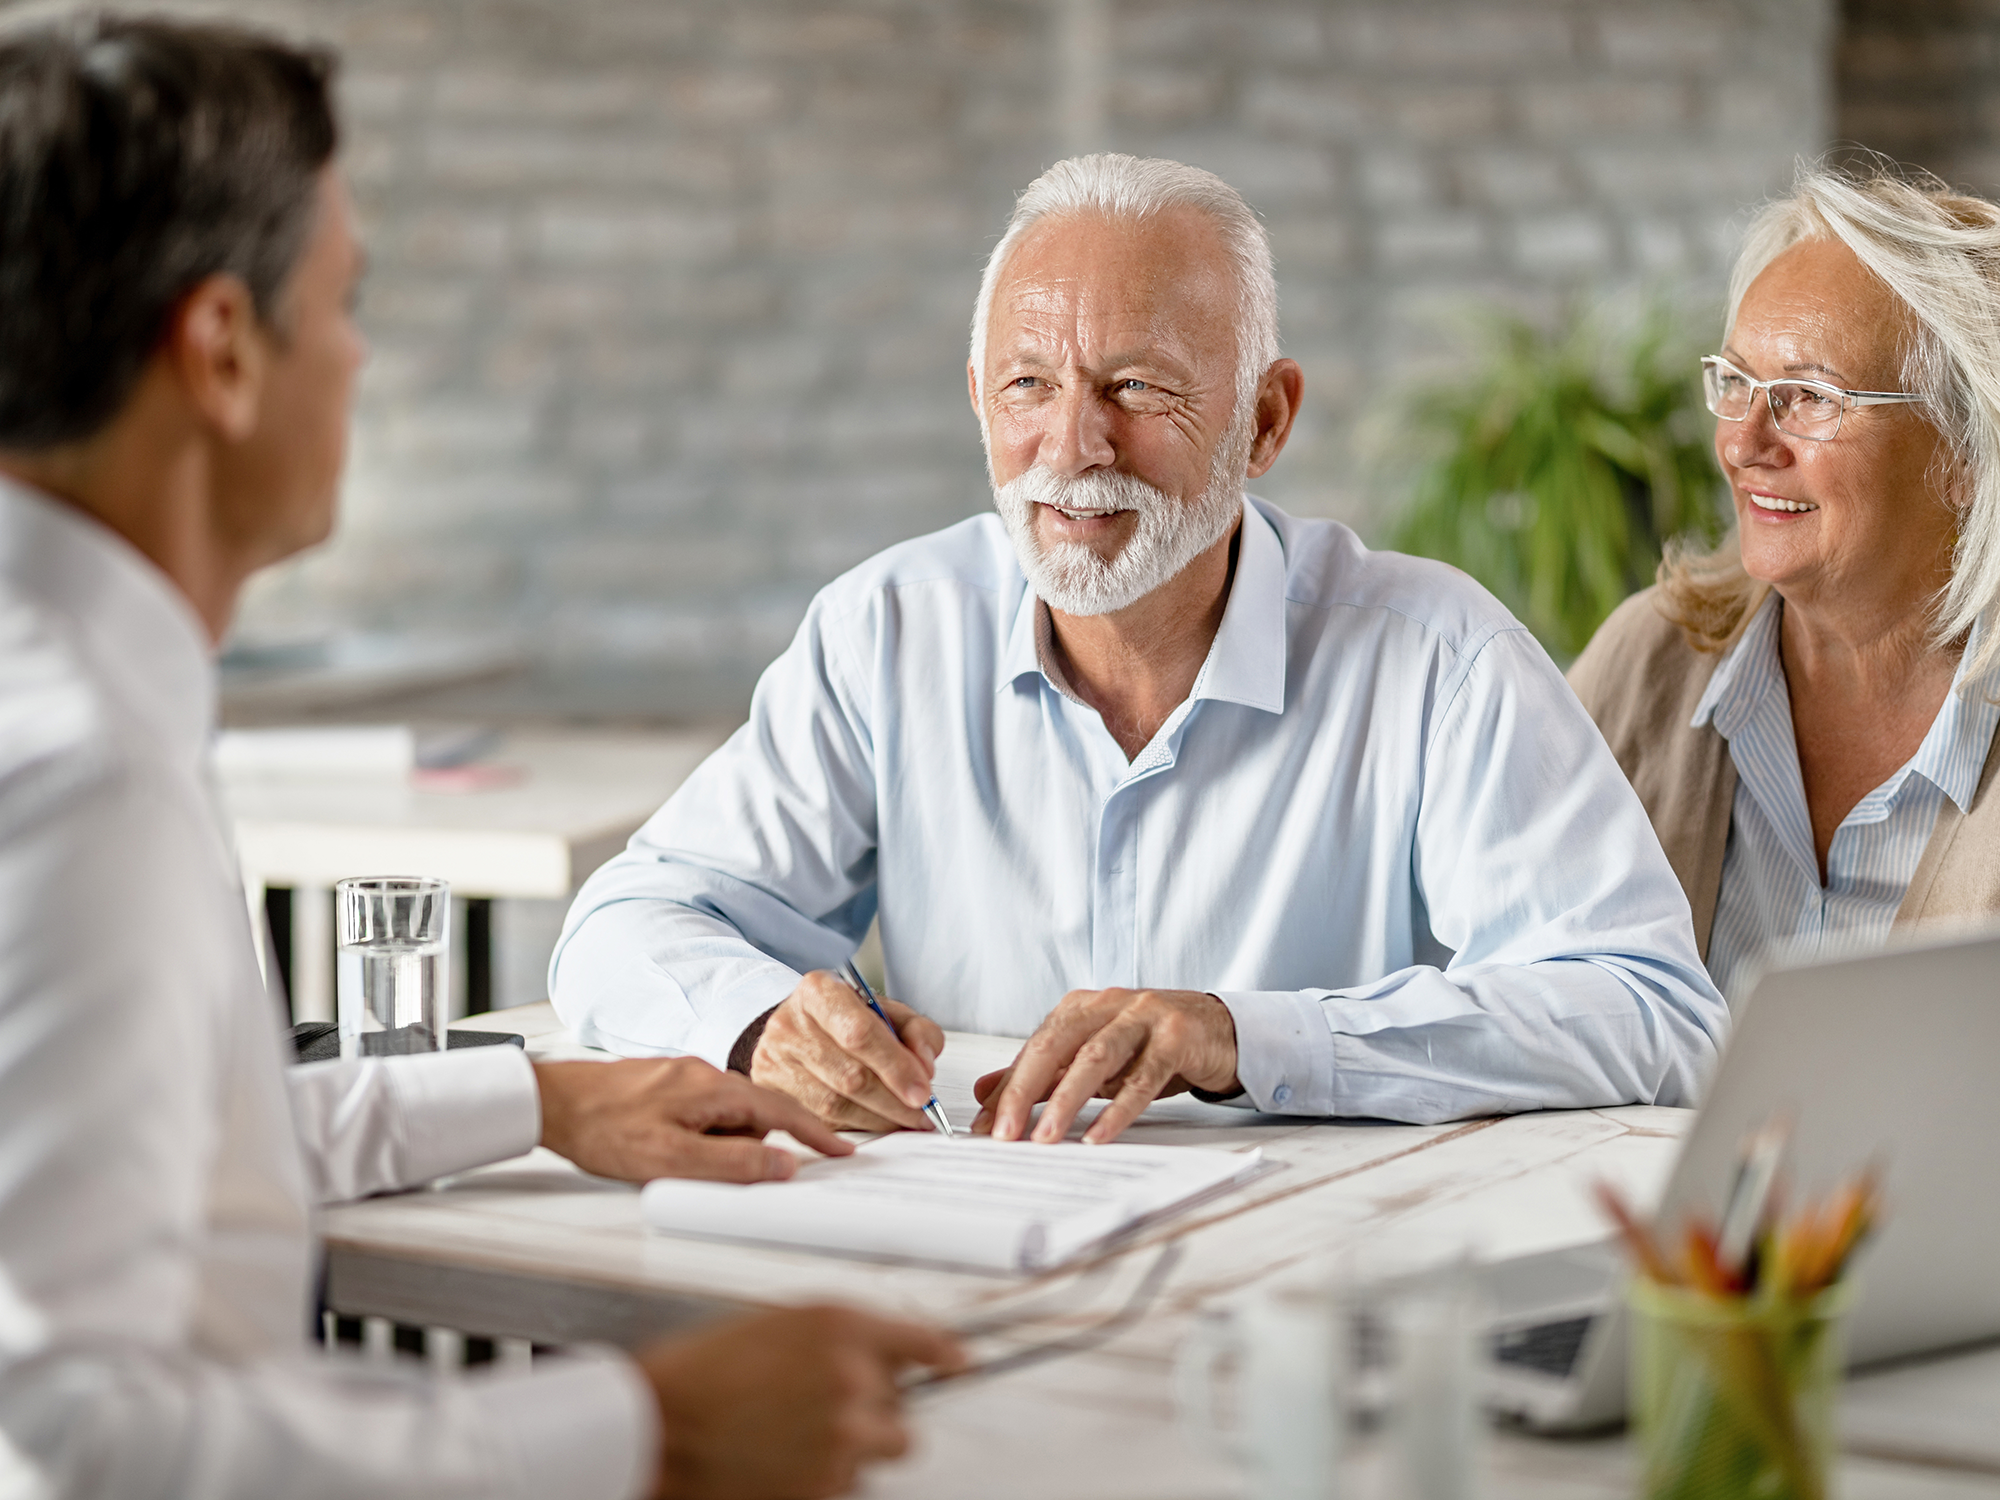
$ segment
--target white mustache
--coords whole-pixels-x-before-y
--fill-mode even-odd
[[[1071,479],[1036,466],[995,490],[995,501],[1033,588],[1049,605],[1074,615],[1100,614],[1124,607],[1176,575],[1195,553],[1224,533],[1241,508],[1241,491],[1213,483],[1197,502],[1187,505],[1132,474],[1101,470]],[[1137,517],[1133,530],[1115,558],[1105,559],[1083,542],[1041,541],[1031,517],[1036,504],[1083,518],[1132,513]]]
[[[1023,473],[1004,487],[1005,493],[1017,503],[1037,503],[1082,515],[1103,515],[1171,507],[1171,498],[1138,477],[1114,471],[1093,473],[1077,477],[1058,476],[1038,466]]]

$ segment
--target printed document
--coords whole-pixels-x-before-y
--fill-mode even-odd
[[[1003,1143],[979,1136],[944,1140],[927,1133],[898,1133],[867,1142],[853,1157],[807,1162],[789,1182],[742,1185],[660,1179],[643,1188],[642,1209],[649,1226],[669,1233],[992,1270],[1028,1272],[1052,1268],[1141,1221],[1245,1180],[1261,1165],[1261,1153],[1158,1146]]]

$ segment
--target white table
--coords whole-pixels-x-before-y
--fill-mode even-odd
[[[460,791],[430,790],[392,777],[233,777],[222,780],[222,796],[234,823],[246,891],[256,911],[267,887],[291,887],[295,893],[291,966],[295,1020],[332,1019],[330,906],[324,894],[338,878],[391,873],[434,875],[450,881],[455,895],[473,898],[567,898],[588,874],[616,851],[726,736],[720,728],[674,732],[513,730],[481,764],[510,779],[499,785]]]
[[[1133,1263],[1170,1238],[1184,1248],[1164,1291],[1141,1322],[1100,1348],[997,1378],[946,1388],[918,1407],[919,1452],[869,1480],[869,1495],[1173,1500],[1240,1495],[1242,1481],[1229,1465],[1191,1447],[1174,1420],[1170,1376],[1173,1353],[1197,1307],[1260,1280],[1300,1273],[1325,1252],[1395,1237],[1404,1245],[1475,1243],[1484,1255],[1508,1254],[1595,1237],[1600,1227],[1583,1189],[1605,1176],[1642,1199],[1659,1191],[1690,1113],[1653,1107],[1553,1113],[1433,1128],[1258,1117],[1181,1098],[1150,1111],[1129,1139],[1262,1150],[1283,1168],[1118,1250]],[[1020,1282],[981,1275],[678,1239],[645,1231],[632,1189],[587,1178],[545,1152],[427,1190],[336,1208],[325,1214],[329,1302],[343,1311],[555,1343],[598,1338],[630,1345],[732,1306],[830,1298],[952,1322],[1020,1292]],[[1622,1439],[1554,1442],[1501,1433],[1492,1447],[1494,1497],[1606,1497],[1630,1493]],[[2000,1478],[1849,1457],[1842,1465],[1848,1498],[2000,1496]],[[1017,1042],[954,1034],[940,1063],[938,1094],[956,1124],[971,1119],[970,1079],[1010,1058]],[[578,1053],[544,1005],[482,1018],[531,1034],[531,1049],[548,1056]]]

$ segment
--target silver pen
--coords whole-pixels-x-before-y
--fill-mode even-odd
[[[851,958],[845,965],[845,978],[867,1004],[890,1028],[893,1034],[898,1034],[894,1025],[879,1003],[871,987]],[[933,1094],[921,1111],[939,1134],[950,1139],[955,1133],[945,1113]]]

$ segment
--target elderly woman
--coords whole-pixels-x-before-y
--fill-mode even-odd
[[[1738,1000],[1766,962],[1881,943],[1894,926],[2000,910],[2000,795],[1993,792],[2000,583],[2000,205],[1897,179],[1810,169],[1754,222],[1732,279],[1726,344],[1701,364],[1716,449],[1735,509],[1735,534],[1712,556],[1669,555],[1657,584],[1618,609],[1576,663],[1570,678],[1638,791],[1690,900],[1697,939],[1719,989]]]

